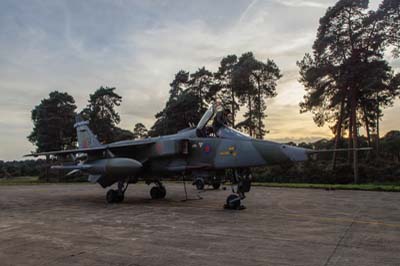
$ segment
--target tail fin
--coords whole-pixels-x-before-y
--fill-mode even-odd
[[[98,147],[102,146],[95,135],[93,133],[88,126],[89,122],[83,120],[80,115],[76,116],[76,122],[74,125],[77,131],[77,136],[78,140],[79,148],[91,148]]]

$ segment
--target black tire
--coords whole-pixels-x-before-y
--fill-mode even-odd
[[[220,188],[221,184],[222,183],[216,183],[218,182],[212,184],[214,190],[215,189],[216,190]]]
[[[195,184],[198,191],[199,190],[203,190],[205,185],[204,182],[205,181],[203,181],[199,179],[198,179]]]
[[[106,197],[106,199],[108,203],[116,203],[117,201],[118,196],[118,192],[112,189],[111,189],[107,192]]]
[[[124,193],[119,193],[121,194],[117,194],[116,203],[120,203],[123,202],[124,198]]]
[[[151,198],[154,199],[158,199],[159,193],[158,187],[152,187],[150,191]]]
[[[231,209],[239,209],[239,208],[241,205],[240,197],[239,196],[235,194],[232,194],[228,196],[226,202],[227,206]]]
[[[165,198],[166,194],[166,190],[164,186],[162,186],[158,188],[159,190],[159,197],[160,199]]]
[[[158,187],[156,186],[151,188],[150,193],[152,199],[158,199],[165,198],[166,194],[166,190],[165,187]]]

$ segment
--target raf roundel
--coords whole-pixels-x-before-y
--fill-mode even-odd
[[[209,154],[211,151],[211,145],[209,144],[205,144],[203,148],[204,153]]]

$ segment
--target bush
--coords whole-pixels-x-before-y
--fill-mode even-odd
[[[333,171],[331,167],[330,161],[310,161],[291,165],[263,167],[254,170],[253,174],[257,182],[299,183],[309,183],[332,184],[349,184],[354,182],[354,176],[352,166],[346,163],[339,163]],[[360,182],[365,183],[400,183],[400,166],[396,164],[384,163],[378,164],[364,163],[360,164],[359,169]]]

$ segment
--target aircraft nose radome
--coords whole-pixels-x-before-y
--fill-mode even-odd
[[[282,152],[292,161],[297,162],[306,161],[308,160],[307,149],[286,145],[282,145],[281,148]]]

